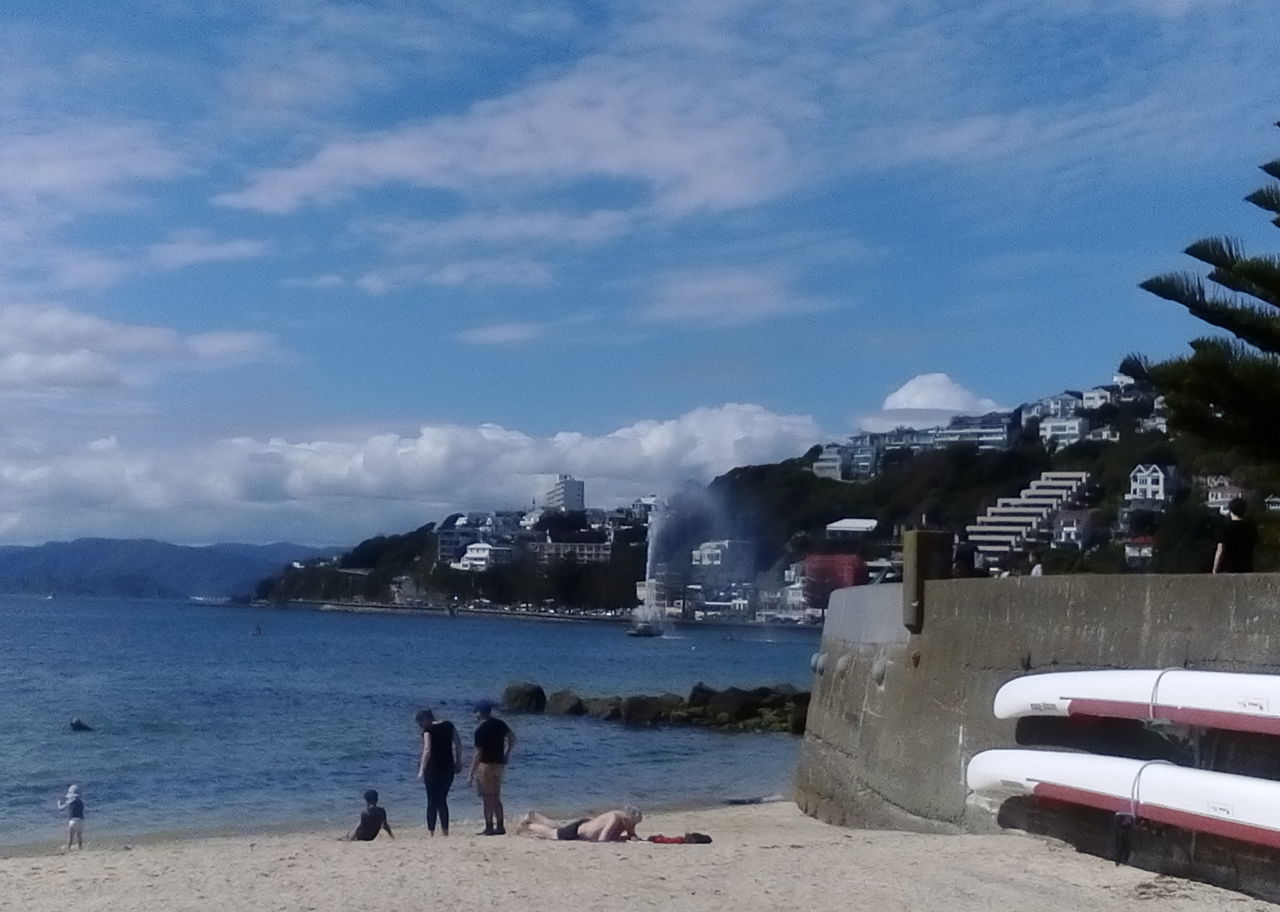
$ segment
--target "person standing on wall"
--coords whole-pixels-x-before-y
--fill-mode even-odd
[[[501,799],[501,789],[506,767],[516,740],[515,735],[505,722],[492,716],[493,703],[481,700],[475,710],[479,723],[474,735],[475,752],[471,766],[469,781],[475,784],[478,794],[482,799],[485,827],[480,835],[505,835],[504,811]]]
[[[1254,571],[1254,553],[1257,543],[1257,531],[1252,521],[1247,518],[1248,506],[1245,498],[1235,497],[1228,503],[1229,519],[1219,534],[1211,573],[1250,573]]]
[[[416,714],[415,719],[422,732],[422,749],[418,775],[424,782],[427,798],[427,825],[430,835],[434,836],[438,819],[442,835],[448,837],[450,820],[447,799],[455,774],[461,772],[461,739],[453,722],[436,719],[432,709],[424,709]]]

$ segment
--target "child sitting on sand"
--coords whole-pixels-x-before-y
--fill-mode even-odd
[[[350,837],[350,841],[372,841],[379,835],[380,831],[385,830],[390,838],[394,839],[394,835],[388,823],[386,811],[378,805],[379,796],[377,791],[373,789],[364,791],[363,796],[366,802],[366,808],[362,811],[359,823]]]
[[[72,848],[73,842],[78,848],[83,849],[82,836],[85,811],[83,801],[79,793],[79,785],[71,784],[64,798],[58,801],[58,810],[68,810],[68,832],[67,851]]]

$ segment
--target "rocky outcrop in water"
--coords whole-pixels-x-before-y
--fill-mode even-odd
[[[519,682],[508,685],[503,694],[503,704],[506,709],[513,712],[521,712],[542,713],[547,705],[547,697],[542,687],[534,683],[528,682]]]
[[[539,685],[523,682],[506,687],[503,702],[507,711],[589,716],[606,721],[618,721],[635,726],[672,725],[700,725],[724,730],[789,732],[798,735],[804,732],[810,694],[786,684],[747,690],[733,687],[718,691],[700,682],[693,687],[687,698],[676,694],[639,694],[624,696],[582,697],[571,691],[557,691],[547,698]]]

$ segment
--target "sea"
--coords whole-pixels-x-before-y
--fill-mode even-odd
[[[425,825],[425,797],[416,773],[421,742],[413,714],[427,705],[460,726],[468,764],[474,703],[497,698],[508,683],[525,680],[590,696],[688,691],[699,680],[715,688],[786,683],[807,689],[818,632],[794,628],[684,628],[663,638],[630,638],[614,624],[420,613],[364,613],[171,601],[0,597],[0,847],[29,846],[61,837],[63,820],[55,802],[76,782],[86,799],[86,837],[122,841],[190,835],[332,828],[336,835],[355,824],[365,788],[378,788],[393,827]],[[785,734],[729,733],[682,727],[635,728],[583,717],[520,715],[507,718],[519,738],[503,793],[509,817],[534,807],[554,815],[631,803],[650,810],[752,800],[789,791],[800,740]],[[479,819],[479,803],[463,774],[456,780],[449,802],[458,827]],[[81,718],[93,731],[71,732],[70,719]]]

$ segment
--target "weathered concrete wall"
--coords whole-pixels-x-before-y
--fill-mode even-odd
[[[1189,743],[1172,743],[1131,722],[1083,727],[1055,720],[1000,721],[990,712],[995,692],[1004,682],[1026,673],[1097,668],[1188,668],[1234,671],[1280,672],[1280,573],[1242,576],[1079,576],[1001,579],[931,580],[924,583],[924,619],[918,635],[902,627],[902,589],[890,585],[838,591],[828,611],[797,783],[797,802],[806,812],[835,824],[939,831],[988,830],[1008,824],[1068,839],[1087,851],[1104,851],[1109,817],[1013,801],[999,807],[968,800],[963,776],[968,759],[981,750],[1022,744],[1078,748],[1131,756],[1164,756],[1203,767],[1280,779],[1280,739],[1220,733]],[[1227,841],[1177,832],[1143,832],[1134,837],[1135,864],[1195,877],[1271,897],[1280,896],[1280,856]]]

